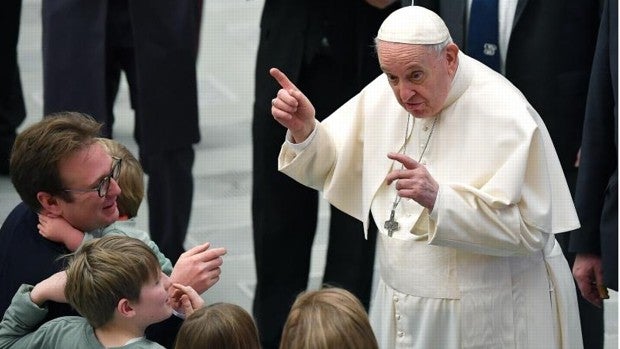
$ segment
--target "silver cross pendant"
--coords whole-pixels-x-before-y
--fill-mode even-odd
[[[395,211],[393,208],[391,211],[389,220],[385,221],[384,226],[385,229],[387,229],[389,238],[390,237],[392,237],[394,231],[397,231],[399,228],[399,223],[395,220],[394,215],[395,217]]]

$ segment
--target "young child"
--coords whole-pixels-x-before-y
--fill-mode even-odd
[[[53,217],[39,214],[39,233],[50,240],[63,243],[69,250],[74,251],[85,241],[110,234],[124,235],[140,239],[153,249],[165,274],[170,275],[172,268],[171,261],[161,253],[158,247],[150,238],[146,232],[135,228],[135,219],[144,196],[144,173],[139,161],[135,157],[126,147],[117,141],[105,138],[99,138],[98,142],[102,143],[112,157],[119,159],[119,171],[115,179],[121,189],[121,193],[117,200],[117,205],[119,212],[119,220],[105,228],[90,232],[83,232],[76,229],[69,224],[61,217]]]
[[[48,349],[117,347],[122,348],[164,348],[144,338],[144,332],[147,326],[164,320],[171,316],[174,306],[183,308],[189,313],[203,304],[202,298],[190,287],[175,284],[174,299],[169,299],[168,289],[171,285],[167,276],[162,272],[157,258],[152,250],[140,240],[123,236],[111,235],[102,238],[90,240],[74,253],[66,270],[55,274],[34,286],[23,284],[14,297],[0,324],[0,348],[44,348]],[[37,329],[47,314],[46,301],[67,302],[84,317],[70,316],[57,318],[43,324]]]
[[[298,296],[290,311],[284,327],[280,345],[280,349],[378,349],[376,338],[369,322],[367,313],[358,298],[348,291],[340,288],[323,288],[319,290],[304,292]]]
[[[250,314],[239,306],[228,303],[217,303],[197,310],[187,317],[180,329],[177,336],[175,347],[177,349],[200,349],[204,348],[223,349],[260,349],[259,337],[257,328]]]

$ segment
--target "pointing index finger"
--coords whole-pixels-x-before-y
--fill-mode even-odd
[[[282,88],[288,91],[293,90],[297,90],[297,88],[288,78],[283,72],[276,68],[271,68],[269,72],[272,77],[277,81]]]

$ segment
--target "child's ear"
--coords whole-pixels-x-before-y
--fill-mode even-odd
[[[131,305],[128,299],[124,298],[122,298],[119,302],[117,306],[117,310],[121,316],[130,318],[136,315],[135,311]]]
[[[58,198],[46,192],[37,192],[37,199],[42,207],[42,211],[53,216],[61,216],[62,210]]]

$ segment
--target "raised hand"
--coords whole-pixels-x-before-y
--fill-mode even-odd
[[[203,299],[191,286],[187,286],[176,283],[172,284],[169,290],[170,295],[170,304],[176,311],[181,313],[187,316],[191,315],[196,309],[203,307],[205,303]]]
[[[226,254],[226,248],[214,248],[210,249],[210,243],[209,242],[197,246],[181,254],[170,276],[171,282],[190,286],[201,294],[219,281],[219,276],[221,272],[220,266],[223,262],[222,256]]]
[[[390,185],[393,181],[397,181],[395,187],[399,196],[405,198],[409,198],[414,200],[424,207],[432,211],[436,200],[439,185],[429,173],[426,167],[409,157],[403,154],[397,153],[389,153],[387,157],[403,164],[404,168],[391,171],[386,177],[387,184]]]
[[[272,101],[272,106],[271,110],[273,117],[290,131],[291,135],[296,143],[301,143],[311,134],[315,126],[315,110],[312,104],[306,96],[290,81],[286,75],[276,68],[270,68],[270,74],[279,84],[282,88],[278,92],[276,97]]]

